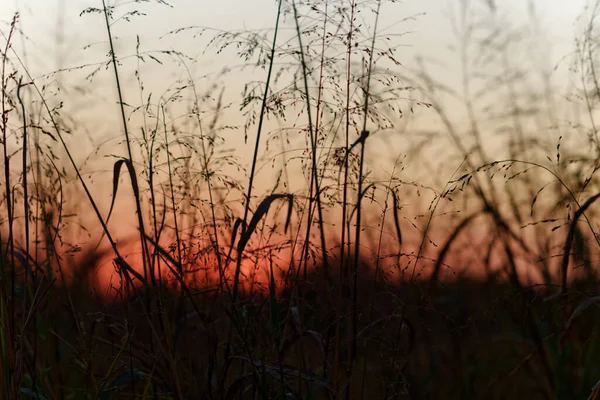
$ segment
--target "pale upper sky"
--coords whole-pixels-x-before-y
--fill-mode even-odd
[[[152,0],[146,5],[118,0],[118,4],[126,3],[141,10],[146,16],[133,17],[130,23],[115,24],[116,50],[119,55],[132,54],[135,50],[135,37],[139,34],[142,50],[174,49],[199,59],[193,72],[197,77],[216,72],[223,66],[240,60],[208,53],[201,57],[207,38],[194,38],[192,34],[163,37],[169,31],[188,26],[202,26],[225,30],[254,30],[274,27],[276,0],[170,0],[172,9]],[[100,14],[79,15],[88,7],[101,7],[101,0],[2,0],[0,4],[0,27],[5,34],[10,20],[16,9],[21,13],[20,26],[28,39],[18,39],[13,45],[23,57],[34,78],[58,69],[106,61],[107,41],[103,18]],[[413,69],[417,67],[415,60],[416,55],[441,62],[438,68],[432,70],[438,80],[451,87],[456,86],[458,66],[456,59],[452,60],[448,46],[455,42],[450,21],[451,16],[456,14],[461,0],[406,0],[383,3],[380,33],[411,33],[402,37],[397,56],[406,68]],[[556,64],[573,49],[576,17],[585,9],[586,0],[465,0],[475,8],[494,6],[512,24],[530,26],[530,4],[534,4],[542,32],[547,40],[539,44],[545,47],[550,43],[549,63]],[[101,112],[101,134],[120,129],[115,103],[116,99],[112,71],[101,70],[95,78],[93,101],[112,105],[111,113]],[[174,75],[169,67],[146,64],[144,71],[146,92],[153,91],[155,98],[174,84],[174,79],[181,76],[181,70]],[[133,74],[124,73],[123,81],[134,89],[125,93],[125,102],[141,103]],[[241,74],[233,74],[227,79],[227,89],[236,92],[231,95],[239,97],[239,88],[247,78]],[[79,106],[79,112],[98,117],[97,112],[85,107],[85,100],[77,100],[75,104],[68,104],[72,96],[65,99],[65,108]],[[60,79],[75,79],[74,85],[86,85],[85,74],[75,72],[61,75]],[[288,21],[286,26],[289,30],[292,24]],[[89,131],[98,131],[96,125]],[[337,3],[349,3],[344,0]]]
[[[30,39],[29,51],[38,51],[46,55],[55,55],[56,42],[62,35],[67,43],[66,49],[67,61],[77,62],[78,51],[85,45],[106,41],[102,18],[97,15],[78,16],[87,7],[101,7],[101,1],[81,0],[4,0],[0,4],[0,27],[6,31],[7,25],[15,11],[21,12],[21,25]],[[138,34],[146,40],[156,39],[169,31],[182,27],[195,25],[227,30],[244,29],[261,29],[273,26],[276,8],[276,0],[171,0],[172,8],[157,4],[151,0],[151,4],[140,4],[139,9],[148,15],[132,22],[122,33],[132,35]],[[387,32],[398,32],[411,31],[410,39],[405,41],[412,46],[412,50],[426,55],[439,53],[451,40],[451,31],[448,20],[449,10],[458,6],[460,0],[403,0],[393,4],[385,2],[383,6],[383,18],[379,28],[389,28]],[[528,3],[533,2],[546,34],[550,36],[557,48],[557,53],[570,48],[573,38],[573,23],[589,0],[466,0],[473,4],[496,3],[496,7],[517,24],[529,20]],[[419,16],[413,21],[398,22],[412,16]],[[194,43],[185,44],[177,43],[184,47],[193,48]]]
[[[46,57],[51,56],[57,57],[56,50],[57,41],[63,36],[65,43],[65,63],[78,61],[79,53],[84,46],[96,43],[105,43],[105,33],[102,19],[97,15],[80,16],[81,11],[89,7],[101,7],[101,0],[5,0],[0,3],[0,26],[5,32],[12,15],[18,10],[21,14],[21,26],[30,40],[28,45],[29,51],[43,54],[46,69],[51,69],[52,65]],[[134,20],[131,24],[121,24],[121,34],[126,36],[139,34],[144,40],[152,42],[169,31],[187,26],[203,26],[226,30],[270,28],[274,25],[276,0],[171,0],[172,9],[151,0],[150,4],[140,4],[138,8],[148,15]],[[384,2],[380,28],[392,32],[411,32],[410,38],[405,41],[412,51],[427,55],[438,55],[451,40],[451,31],[448,19],[449,11],[458,6],[460,0],[403,0],[393,4]],[[517,24],[529,20],[528,5],[534,3],[546,34],[550,36],[559,53],[572,45],[573,35],[573,22],[588,0],[465,0],[473,4],[496,3],[496,7]],[[187,43],[176,43],[182,48],[193,49],[194,41]],[[410,16],[417,16],[416,20],[400,22]]]

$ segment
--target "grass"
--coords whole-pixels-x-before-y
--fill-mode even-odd
[[[455,91],[437,79],[430,62],[417,58],[415,71],[403,66],[387,30],[380,31],[379,16],[403,9],[393,1],[278,1],[271,31],[218,31],[203,27],[182,27],[164,36],[180,40],[209,34],[205,52],[241,58],[241,65],[209,77],[205,88],[197,77],[199,60],[176,50],[147,51],[138,35],[131,57],[119,52],[117,29],[144,16],[142,3],[102,3],[82,11],[81,17],[104,22],[108,55],[97,69],[84,65],[55,73],[85,71],[90,83],[103,72],[113,77],[122,135],[109,151],[99,144],[93,153],[113,158],[109,204],[78,151],[61,101],[50,96],[45,77],[33,78],[13,43],[21,36],[17,14],[3,36],[1,83],[3,164],[5,192],[2,200],[0,276],[0,397],[9,399],[126,398],[162,399],[375,398],[593,398],[599,378],[597,249],[598,150],[595,21],[597,7],[583,11],[569,73],[575,78],[568,94],[578,111],[569,116],[558,113],[559,97],[548,66],[540,61],[537,77],[523,70],[520,49],[528,45],[523,26],[513,26],[490,1],[483,9],[465,0],[453,2],[459,89]],[[146,89],[143,63],[159,69],[171,65],[183,73],[160,97]],[[228,80],[242,72],[259,77],[245,85],[239,101],[233,103],[225,93]],[[135,219],[135,237],[119,240],[126,222],[118,216],[126,196]],[[252,157],[247,166],[227,148],[241,143],[252,139]],[[382,152],[399,142],[407,151],[384,166]],[[433,130],[420,130],[420,116],[438,120]],[[463,119],[445,105],[449,98],[461,106]],[[245,121],[239,126],[227,123],[232,110]],[[123,79],[131,69],[136,89],[130,90]],[[532,1],[530,27],[540,28]],[[412,164],[430,173],[413,177]],[[100,278],[108,268],[113,272],[110,284]]]

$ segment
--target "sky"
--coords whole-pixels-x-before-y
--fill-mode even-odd
[[[5,0],[0,5],[0,26],[4,31],[16,10],[20,12],[20,25],[29,39],[27,46],[32,58],[38,55],[39,71],[50,70],[59,64],[63,67],[76,64],[82,58],[83,48],[90,45],[106,50],[106,36],[102,19],[96,14],[80,16],[81,12],[90,7],[101,7],[101,1],[67,0]],[[273,0],[232,0],[216,1],[194,0],[171,0],[172,8],[155,3],[143,4],[138,8],[147,16],[133,19],[130,24],[120,24],[119,35],[125,39],[133,39],[137,34],[150,46],[162,42],[158,39],[169,31],[187,26],[202,26],[226,30],[273,28],[277,2]],[[403,0],[393,4],[384,2],[380,29],[385,32],[411,32],[407,39],[403,39],[407,46],[403,48],[403,62],[410,63],[415,54],[434,56],[442,55],[453,37],[448,17],[457,7],[459,0]],[[557,59],[572,47],[574,21],[589,0],[531,0],[540,19],[544,32],[553,43]],[[528,6],[530,0],[489,0],[513,23],[522,23],[529,19]],[[197,43],[193,40],[175,43],[176,47],[192,54]],[[487,0],[470,0],[470,4],[486,4]]]
[[[5,0],[0,5],[0,27],[6,32],[8,24],[16,11],[20,12],[20,25],[28,39],[20,53],[30,62],[29,66],[36,76],[61,68],[97,61],[106,53],[106,35],[102,18],[97,14],[80,15],[86,8],[102,6],[100,1],[71,0]],[[173,30],[188,26],[202,26],[225,30],[255,30],[273,27],[277,3],[273,0],[233,0],[215,1],[193,0],[176,0],[170,2],[173,7],[168,7],[153,1],[148,4],[141,4],[139,8],[147,16],[134,18],[131,23],[115,25],[118,50],[121,42],[131,44],[138,34],[147,49],[173,49],[180,50],[191,56],[201,54],[204,42],[184,35],[173,41],[163,35]],[[459,0],[406,0],[393,3],[384,2],[380,26],[381,33],[409,33],[400,39],[402,46],[399,58],[407,66],[414,65],[415,56],[433,57],[447,63],[448,46],[454,41],[449,17],[458,9]],[[466,0],[478,7],[493,3],[511,24],[527,23],[529,17],[529,2],[534,4],[544,33],[553,47],[553,61],[557,61],[572,50],[575,20],[589,0]],[[216,64],[210,57],[205,57],[203,65]]]
[[[106,183],[94,186],[95,194],[110,199],[111,163],[117,154],[123,155],[122,136],[112,69],[100,68],[91,82],[86,76],[105,60],[108,48],[105,26],[101,15],[93,13],[80,15],[89,7],[101,7],[101,1],[67,0],[5,0],[0,3],[0,29],[6,35],[11,18],[17,10],[20,14],[19,28],[24,32],[13,45],[34,78],[48,83],[48,98],[55,103],[64,102],[65,110],[80,121],[72,142],[79,163],[92,156],[99,162],[87,164],[88,179]],[[178,50],[190,56],[197,62],[188,64],[201,92],[214,85],[226,88],[225,98],[235,101],[244,85],[249,79],[265,80],[263,71],[231,73],[225,77],[218,75],[223,66],[239,65],[240,60],[231,53],[204,52],[209,37],[194,37],[193,31],[176,35],[166,35],[170,31],[189,26],[202,26],[227,31],[236,30],[259,31],[273,28],[276,9],[275,0],[171,0],[172,8],[152,2],[135,6],[147,15],[132,17],[131,22],[121,21],[113,26],[117,54],[129,56],[135,52],[136,37],[140,38],[140,50]],[[462,87],[459,76],[461,67],[452,51],[455,41],[451,20],[458,15],[460,0],[407,0],[384,3],[379,27],[382,34],[403,34],[394,38],[398,44],[399,73],[419,71],[418,57],[431,61],[430,71],[438,81],[454,89]],[[577,18],[584,9],[587,0],[470,0],[474,9],[497,8],[497,13],[507,25],[532,28],[530,3],[534,5],[543,40],[531,40],[529,51],[546,54],[550,65],[559,67],[552,74],[567,74],[568,66],[563,59],[572,52]],[[149,62],[140,65],[146,94],[152,92],[155,99],[173,88],[177,81],[185,78],[184,69],[162,57],[163,65]],[[406,142],[383,137],[374,142],[373,159],[375,172],[388,172],[392,170],[391,164],[383,164],[383,158],[390,162],[398,155],[407,151]],[[136,63],[129,58],[123,61],[122,73],[125,101],[129,104],[142,104],[134,73]],[[245,143],[241,133],[228,138],[227,146],[232,148],[246,166],[252,153],[252,137]],[[412,129],[424,129],[440,123],[436,115],[427,107],[419,107],[411,122]],[[234,125],[238,108],[232,105],[231,112],[222,116]],[[511,54],[515,63],[528,55],[527,47],[522,47],[519,54]],[[118,217],[131,217],[131,210],[123,207],[116,211]],[[283,37],[293,31],[289,18],[284,24]],[[453,111],[453,100],[445,97],[442,103]],[[416,159],[412,166],[415,171],[424,171]],[[59,69],[67,69],[65,73],[48,75]],[[82,65],[89,65],[82,69],[70,69]]]
[[[19,27],[25,34],[13,44],[35,79],[60,69],[88,65],[85,69],[49,76],[65,84],[61,97],[56,93],[56,101],[64,101],[64,108],[84,122],[82,140],[94,147],[111,137],[119,137],[120,124],[112,71],[104,69],[95,74],[93,84],[84,79],[94,68],[106,60],[107,46],[105,27],[101,15],[93,13],[81,15],[83,10],[101,6],[101,1],[71,0],[7,0],[0,3],[0,28],[5,34],[14,11],[21,13]],[[225,98],[237,101],[244,83],[251,79],[264,81],[265,75],[261,70],[251,76],[241,72],[229,74],[225,80],[218,75],[223,66],[241,64],[231,52],[216,56],[215,51],[203,53],[209,36],[195,37],[192,32],[173,35],[166,34],[181,27],[195,26],[209,27],[219,30],[260,30],[273,28],[276,9],[275,0],[226,0],[220,1],[174,0],[171,8],[152,0],[147,4],[133,5],[147,15],[133,17],[129,23],[121,21],[113,26],[117,54],[131,56],[135,50],[136,37],[140,37],[141,51],[164,50],[178,50],[197,60],[187,64],[198,83],[199,93],[217,82],[226,89]],[[400,34],[396,56],[402,64],[398,72],[419,70],[418,57],[430,61],[430,73],[439,81],[451,88],[460,88],[459,72],[461,67],[451,49],[455,42],[451,21],[457,15],[461,0],[406,0],[384,3],[378,30],[383,34]],[[475,9],[496,8],[508,25],[531,27],[530,3],[534,6],[544,40],[533,44],[547,54],[549,65],[562,65],[553,74],[560,74],[567,70],[564,60],[573,50],[575,22],[588,0],[466,0]],[[154,99],[172,89],[175,81],[184,77],[181,65],[148,63],[140,65],[146,93],[152,92]],[[121,76],[125,86],[124,96],[127,103],[141,102],[133,70],[135,63],[124,61]],[[230,143],[247,162],[253,149],[238,136]],[[420,126],[429,128],[428,124],[439,123],[429,110],[416,110]],[[288,33],[293,27],[288,19],[284,26]],[[79,96],[78,90],[86,88],[92,92]],[[521,54],[510,55],[517,59],[528,51],[520,48]],[[441,101],[452,107],[453,99]],[[233,114],[225,118],[239,118]],[[395,153],[402,150],[394,147]]]

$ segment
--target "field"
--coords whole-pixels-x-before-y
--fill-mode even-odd
[[[162,0],[101,2],[78,9],[76,21],[59,6],[53,61],[44,58],[19,13],[0,16],[0,82],[2,170],[0,216],[0,399],[575,399],[600,399],[600,280],[598,275],[600,170],[598,44],[600,0],[589,1],[572,25],[574,39],[568,54],[552,55],[552,29],[543,25],[544,1],[526,1],[527,18],[519,20],[507,1],[448,0],[447,25],[451,26],[447,58],[424,52],[410,30],[430,30],[426,13],[412,13],[406,3],[392,0],[277,0],[256,15],[271,22],[268,27],[236,29],[166,24],[183,3]],[[67,60],[64,33],[81,24],[97,35]],[[164,27],[171,26],[151,38],[139,33]]]

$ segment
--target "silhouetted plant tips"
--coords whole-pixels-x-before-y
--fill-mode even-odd
[[[0,399],[342,399],[501,398],[600,399],[599,222],[600,170],[598,47],[600,0],[591,0],[575,21],[573,52],[552,56],[550,29],[537,11],[557,1],[529,0],[518,5],[484,0],[449,0],[444,22],[428,11],[434,5],[386,0],[257,0],[254,18],[272,20],[272,26],[227,27],[215,4],[181,4],[159,0],[101,0],[69,17],[75,4],[60,0],[55,45],[47,55],[20,14],[0,15],[0,143],[4,170],[0,206]],[[81,22],[90,41],[76,51],[65,51]],[[183,12],[189,22],[208,14],[216,26],[175,26]],[[437,39],[448,51],[430,50],[421,32],[439,31]],[[232,15],[246,9],[238,2],[227,3]]]

